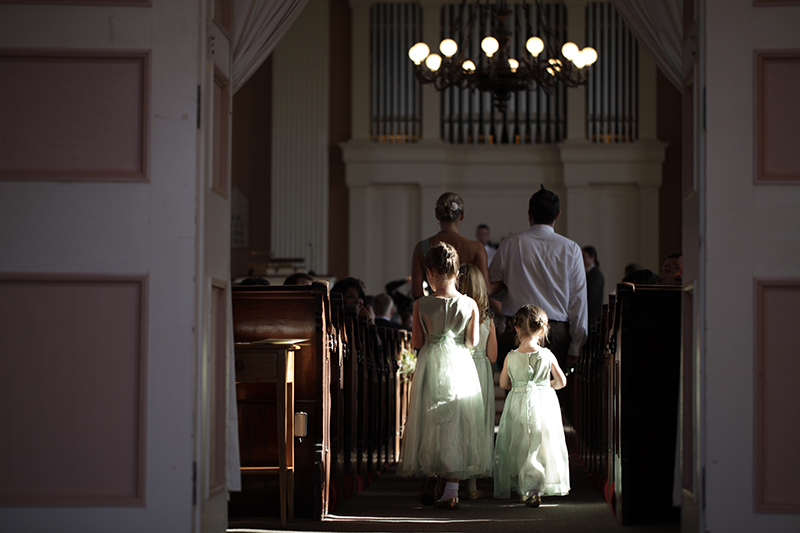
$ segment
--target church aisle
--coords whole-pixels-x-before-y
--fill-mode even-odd
[[[256,520],[237,520],[230,523],[228,533],[264,533],[273,531],[388,532],[484,532],[498,526],[503,533],[528,532],[535,530],[551,533],[574,532],[677,533],[681,530],[679,524],[659,524],[622,527],[617,521],[600,495],[592,485],[578,463],[571,461],[571,477],[572,491],[568,497],[545,497],[540,509],[529,508],[512,500],[495,500],[490,497],[479,500],[461,500],[461,510],[449,511],[420,506],[418,499],[422,480],[400,478],[395,475],[393,466],[366,489],[346,502],[324,520],[320,522],[298,519],[283,530],[277,517],[266,517]],[[478,487],[491,496],[492,485],[490,479],[478,483]]]

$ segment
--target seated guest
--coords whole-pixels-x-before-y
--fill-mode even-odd
[[[361,280],[353,277],[349,277],[338,280],[330,291],[332,293],[341,293],[343,296],[343,302],[345,306],[351,305],[356,307],[356,314],[367,317],[369,323],[374,321],[375,315],[372,308],[364,303],[365,299],[364,284]]]
[[[630,264],[626,265],[624,273],[624,277],[626,277],[635,272],[641,270],[643,270],[643,268],[640,264],[636,263],[628,263]]]
[[[286,285],[310,285],[314,282],[314,278],[306,273],[298,272],[287,277],[283,284]]]
[[[392,321],[392,317],[394,309],[394,304],[391,296],[385,293],[382,293],[375,296],[372,300],[372,306],[375,314],[375,318],[374,322],[376,326],[380,326],[395,329],[402,329],[402,326],[398,323]]]
[[[263,277],[255,276],[250,276],[236,281],[232,284],[237,285],[242,285],[246,286],[257,285],[270,285],[269,280]]]
[[[635,285],[660,285],[661,283],[659,276],[649,269],[641,269],[633,272],[625,277],[622,281],[624,283],[631,283]]]
[[[660,277],[662,284],[669,285],[682,285],[682,254],[681,252],[670,254],[663,264]]]
[[[409,294],[408,295],[411,281],[411,276],[409,276],[404,278],[389,282],[385,286],[385,292],[392,297],[395,307],[397,313],[401,315],[404,313],[412,313],[414,300]]]

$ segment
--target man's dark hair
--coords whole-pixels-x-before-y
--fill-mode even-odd
[[[600,266],[599,261],[597,257],[597,252],[594,246],[589,245],[583,247],[583,251],[587,253],[594,260],[596,268]]]
[[[489,229],[488,225],[484,224],[481,224],[477,226],[476,231],[482,229],[484,229],[489,230]]]
[[[672,258],[676,259],[682,257],[682,252],[677,252],[669,255],[668,258]]]
[[[560,202],[558,196],[554,193],[545,189],[541,184],[541,189],[532,195],[529,202],[529,212],[535,224],[552,224],[556,219],[560,211]]]

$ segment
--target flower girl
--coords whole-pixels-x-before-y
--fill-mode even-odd
[[[478,444],[485,441],[484,408],[479,378],[469,349],[479,341],[479,312],[474,300],[457,292],[455,284],[459,265],[458,253],[451,245],[442,242],[435,245],[427,253],[425,258],[428,281],[434,291],[432,295],[421,298],[415,302],[413,313],[412,344],[420,350],[411,387],[409,411],[397,474],[403,476],[428,476],[419,499],[422,504],[453,510],[459,509],[458,486],[460,479],[487,476],[491,470],[492,456]],[[436,475],[447,481],[443,495],[435,500]]]
[[[539,507],[543,495],[567,495],[570,489],[568,457],[559,402],[555,390],[566,386],[566,378],[553,353],[540,345],[546,338],[549,329],[548,318],[541,308],[527,304],[516,312],[514,322],[520,346],[507,354],[500,378],[500,387],[510,391],[506,399],[499,426],[495,449],[494,498],[509,498],[511,489],[516,491],[521,502],[531,507]]]

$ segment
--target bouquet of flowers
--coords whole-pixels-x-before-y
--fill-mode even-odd
[[[405,349],[400,354],[399,362],[398,362],[400,374],[404,377],[408,378],[414,372],[416,364],[417,358],[416,354],[413,350]]]

